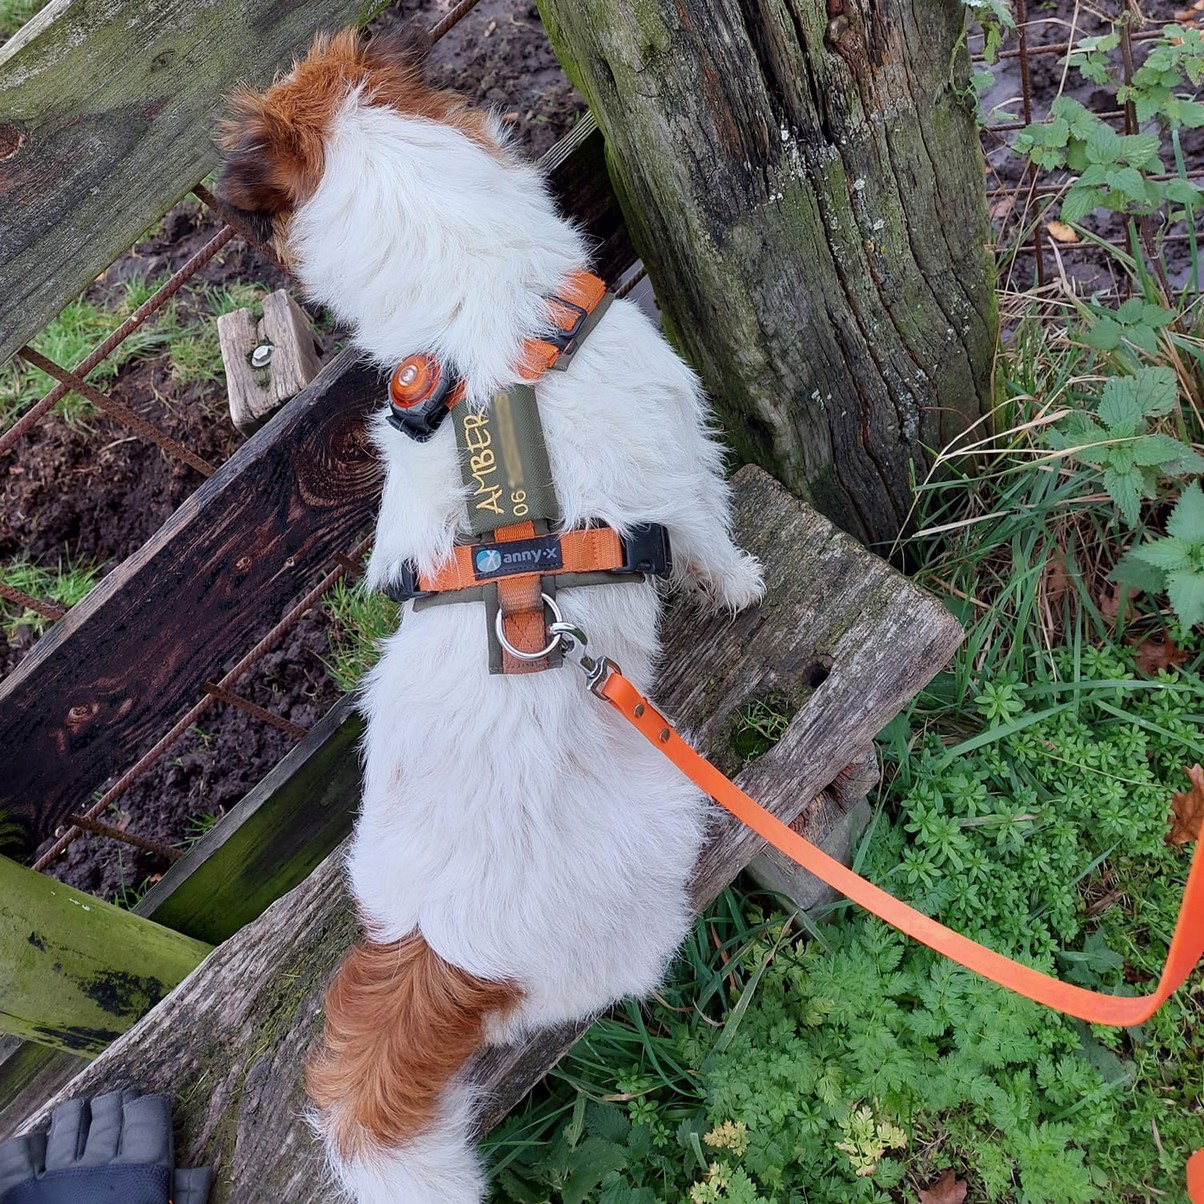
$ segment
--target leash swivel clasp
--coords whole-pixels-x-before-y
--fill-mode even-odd
[[[550,638],[546,646],[538,651],[528,651],[515,647],[506,637],[503,626],[503,616],[499,610],[495,619],[495,632],[502,647],[512,656],[519,660],[530,661],[542,659],[561,647],[563,654],[573,659],[585,673],[589,690],[599,697],[602,686],[619,667],[607,657],[594,658],[586,652],[588,637],[580,627],[565,620],[555,600],[546,594],[542,594],[544,604],[552,614],[553,620],[547,627]]]
[[[559,621],[553,623],[549,628],[550,633],[564,643],[563,651],[565,656],[574,660],[586,675],[587,687],[595,695],[600,696],[601,688],[614,672],[619,672],[619,667],[607,657],[594,658],[585,651],[588,639],[582,628],[567,622]]]

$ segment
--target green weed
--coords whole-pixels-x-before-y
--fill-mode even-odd
[[[396,629],[398,618],[398,606],[382,594],[339,580],[326,595],[325,606],[336,622],[332,646],[332,659],[327,665],[328,671],[341,690],[348,692],[355,689],[363,675],[378,659],[380,641]]]
[[[86,561],[72,561],[69,555],[59,558],[53,568],[26,557],[17,558],[0,567],[0,580],[32,597],[57,603],[69,610],[91,591],[99,577],[100,567]],[[0,597],[0,629],[7,641],[14,642],[19,627],[27,626],[40,636],[53,620]]]

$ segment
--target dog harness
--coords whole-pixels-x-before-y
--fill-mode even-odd
[[[588,273],[576,273],[561,293],[545,297],[553,333],[524,342],[519,384],[493,395],[488,406],[478,411],[462,404],[465,388],[433,357],[424,353],[408,357],[395,368],[390,384],[390,424],[418,442],[427,442],[450,414],[455,427],[473,542],[458,543],[451,558],[432,575],[422,574],[409,562],[384,591],[397,602],[413,601],[416,609],[445,602],[485,601],[491,672],[528,674],[560,665],[560,640],[549,633],[549,618],[560,619],[554,598],[559,587],[643,580],[646,575],[667,576],[672,566],[667,532],[660,524],[644,524],[624,536],[605,524],[556,533],[560,514],[537,405],[536,386],[546,372],[569,370],[574,355],[613,299],[602,280]]]

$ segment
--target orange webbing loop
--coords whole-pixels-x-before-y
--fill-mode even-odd
[[[498,605],[502,616],[502,630],[512,646],[521,650],[534,652],[544,647],[547,641],[541,575],[537,573],[523,573],[497,580]],[[549,667],[548,657],[528,662],[511,655],[502,646],[502,672],[509,674],[539,672]],[[534,522],[523,522],[499,528],[492,537],[500,543],[536,537],[536,530]]]
[[[618,532],[608,526],[567,531],[559,537],[563,564],[561,568],[540,570],[542,576],[606,571],[622,568],[624,564],[623,546]],[[456,545],[451,558],[432,575],[419,574],[417,585],[420,590],[441,593],[472,588],[482,583],[473,570],[473,558],[481,544]],[[529,538],[525,535],[513,535],[510,539]]]
[[[580,272],[570,277],[559,293],[546,299],[550,317],[554,325],[566,332],[573,330],[581,316],[578,310],[569,307],[575,306],[589,314],[598,306],[606,292],[605,282],[590,273]],[[528,383],[534,382],[553,366],[563,352],[554,343],[530,338],[523,344],[523,359],[519,369],[521,377]],[[568,307],[557,302],[568,302]]]
[[[666,719],[616,670],[595,689],[698,786],[749,828],[847,897],[900,930],[978,974],[1046,1006],[1092,1023],[1132,1027],[1145,1021],[1179,987],[1204,953],[1204,840],[1199,844],[1194,856],[1164,970],[1155,992],[1144,996],[1111,996],[1071,985],[1003,956],[936,922],[860,876],[801,837],[744,793],[678,736]]]

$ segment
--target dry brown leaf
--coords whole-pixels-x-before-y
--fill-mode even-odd
[[[1015,203],[1015,198],[1013,194],[1009,194],[1004,197],[993,204],[990,209],[990,217],[994,220],[1001,220],[1007,217],[1013,208]]]
[[[939,1179],[927,1189],[919,1191],[919,1204],[963,1204],[967,1193],[967,1182],[956,1178],[954,1170],[950,1168],[945,1170]]]
[[[1101,616],[1111,624],[1114,630],[1117,626],[1119,616],[1128,603],[1135,595],[1136,591],[1117,584],[1110,590],[1106,590],[1099,595],[1098,603]]]
[[[1046,599],[1050,604],[1056,603],[1064,597],[1070,588],[1070,582],[1066,569],[1065,559],[1060,550],[1056,550],[1047,561],[1042,572],[1042,583],[1044,588]]]
[[[1046,223],[1046,228],[1051,237],[1062,243],[1076,243],[1080,240],[1077,232],[1069,225],[1060,221],[1053,220]]]
[[[1168,634],[1163,642],[1158,642],[1149,637],[1136,647],[1136,664],[1138,669],[1150,676],[1156,675],[1160,670],[1177,669],[1185,663],[1188,655],[1186,651],[1179,649],[1172,638]]]
[[[1166,843],[1174,845],[1184,844],[1197,839],[1204,821],[1204,768],[1197,764],[1186,771],[1191,785],[1186,792],[1174,794],[1172,798],[1171,830],[1166,837]]]

